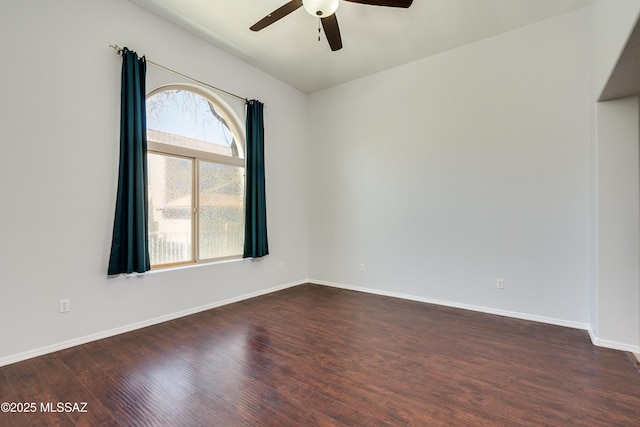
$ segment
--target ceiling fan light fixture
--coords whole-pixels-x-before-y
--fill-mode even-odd
[[[307,12],[313,16],[322,18],[327,17],[335,13],[339,5],[339,0],[303,0],[303,5]]]

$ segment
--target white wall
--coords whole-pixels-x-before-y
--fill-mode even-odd
[[[640,138],[640,111],[637,97],[633,97],[600,103],[595,102],[611,74],[640,13],[640,0],[591,0],[590,24],[593,115],[591,233],[591,287],[590,291],[591,315],[590,319],[592,338],[599,345],[640,352],[640,175],[638,145]]]
[[[627,41],[640,12],[640,0],[590,0],[590,26],[592,89],[597,100],[609,78],[613,69],[616,64]]]
[[[0,159],[0,193],[2,197],[0,216],[0,365],[88,336],[95,336],[180,312],[301,281],[307,277],[307,153],[306,96],[224,52],[122,0],[75,0],[43,1],[4,2],[0,15],[0,54],[3,59],[0,71],[0,140],[3,144]],[[111,238],[117,181],[119,133],[120,58],[107,46],[114,43],[131,48],[150,59],[217,86],[265,102],[266,131],[268,217],[271,255],[261,262],[241,261],[134,277],[107,278],[106,270]],[[150,67],[148,73],[148,91],[161,83],[176,82],[177,78]],[[69,297],[72,310],[66,314],[58,314],[58,300]],[[232,99],[228,101],[244,121],[244,103]]]
[[[0,139],[4,151],[0,159],[0,335],[0,364],[195,309],[312,278],[322,282],[362,288],[581,327],[589,324],[599,344],[637,349],[640,301],[637,278],[638,226],[638,100],[633,98],[595,106],[593,101],[606,80],[640,9],[640,0],[594,0],[590,10],[580,10],[343,85],[308,97],[124,0],[25,0],[4,5],[0,14],[0,53],[4,59],[0,72]],[[106,46],[115,42],[189,75],[266,103],[267,183],[271,255],[261,262],[241,261],[125,278],[106,278],[117,179],[120,59]],[[149,67],[147,90],[179,79]],[[58,314],[58,299],[71,298],[71,313]],[[230,105],[243,118],[243,103],[228,98]],[[506,289],[497,291],[494,280],[505,279]]]
[[[597,180],[597,225],[598,229],[597,250],[596,316],[593,331],[596,343],[618,348],[626,348],[638,352],[640,333],[640,178],[639,170],[640,112],[638,97],[630,97],[597,104],[597,151],[598,155]]]
[[[311,95],[313,141],[310,150],[310,277],[319,281],[432,300],[585,327],[589,320],[589,175],[590,135],[588,9],[577,11]],[[498,278],[505,280],[505,290],[495,289]]]

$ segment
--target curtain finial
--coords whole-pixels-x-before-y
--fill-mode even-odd
[[[121,55],[123,50],[123,49],[118,46],[119,45],[112,44],[114,45],[109,45],[114,51],[116,54]]]

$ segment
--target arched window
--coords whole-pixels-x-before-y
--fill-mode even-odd
[[[241,257],[243,252],[244,226],[244,174],[245,168],[243,139],[237,118],[223,102],[207,92],[195,87],[181,86],[165,86],[152,91],[147,97],[148,183],[149,205],[149,249],[152,267],[160,267],[204,261]]]

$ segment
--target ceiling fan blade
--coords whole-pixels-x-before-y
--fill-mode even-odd
[[[328,42],[330,46],[332,51],[336,51],[342,49],[342,43],[341,36],[336,15],[335,13],[329,16],[321,18],[322,25]]]
[[[363,4],[378,6],[382,6],[404,8],[409,8],[412,4],[413,0],[344,0],[344,1]]]
[[[250,30],[255,31],[259,31],[279,20],[301,7],[303,6],[302,0],[292,0],[272,12],[250,27]]]

